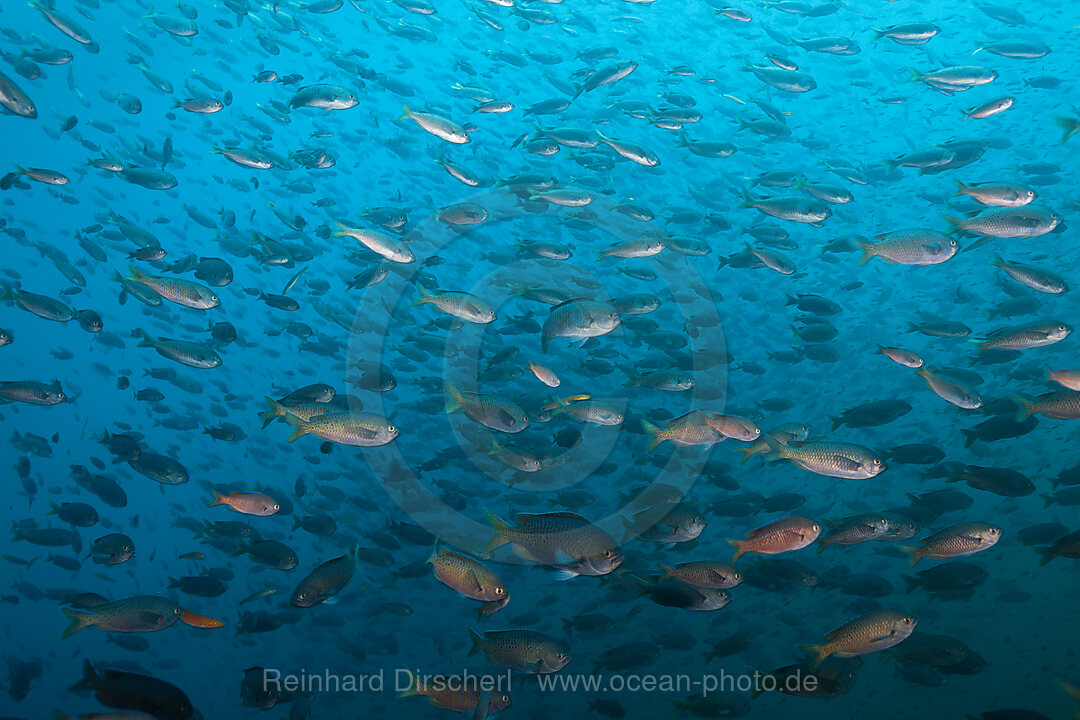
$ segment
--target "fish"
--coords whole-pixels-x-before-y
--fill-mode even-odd
[[[231,493],[227,495],[212,491],[215,499],[209,506],[225,505],[234,511],[239,513],[261,517],[266,517],[276,514],[281,508],[280,504],[268,495],[261,493]]]
[[[856,618],[830,632],[823,644],[802,646],[799,648],[813,655],[812,668],[816,670],[826,659],[833,656],[841,658],[853,657],[894,647],[908,638],[917,624],[916,619],[910,615],[895,610],[883,610]]]
[[[887,469],[887,463],[872,450],[855,444],[838,442],[814,441],[797,442],[786,444],[778,438],[772,438],[767,460],[788,460],[800,467],[811,472],[829,477],[853,479],[867,479],[878,475]]]
[[[138,347],[150,347],[157,351],[160,356],[186,366],[199,369],[212,369],[222,365],[222,358],[213,348],[202,342],[164,338],[155,338],[141,330],[141,337]]]
[[[964,383],[954,379],[944,374],[939,374],[931,367],[924,365],[915,370],[915,374],[924,379],[931,391],[950,404],[962,409],[969,410],[977,409],[982,406],[982,399],[978,392]]]
[[[290,605],[299,608],[310,608],[320,604],[335,601],[335,597],[351,582],[357,568],[358,551],[354,548],[352,552],[324,562],[318,566],[298,582],[290,597]]]
[[[969,522],[952,526],[921,540],[917,547],[901,546],[910,556],[910,566],[914,567],[923,557],[940,558],[962,557],[986,550],[994,546],[1001,539],[1001,529],[988,523],[980,522]]]
[[[494,531],[485,548],[485,554],[508,543],[513,545],[514,552],[525,559],[554,568],[558,571],[556,579],[567,580],[581,575],[590,576],[605,575],[617,569],[622,562],[623,556],[613,537],[576,513],[517,514],[513,526],[486,510],[487,519]]]
[[[432,706],[460,713],[474,712],[474,717],[489,717],[506,709],[511,703],[511,695],[504,693],[482,692],[477,688],[470,687],[466,676],[452,676],[430,675],[421,677],[406,669],[404,673],[404,688],[398,694],[398,698],[417,697],[425,697]]]
[[[348,411],[346,412],[333,412],[315,415],[307,421],[292,412],[286,412],[282,417],[293,429],[287,440],[290,444],[305,435],[312,435],[323,440],[348,446],[365,447],[376,447],[389,444],[399,436],[400,430],[380,415],[361,411]]]
[[[1023,422],[1032,416],[1037,414],[1052,419],[1066,420],[1073,419],[1080,419],[1080,392],[1072,390],[1064,390],[1046,394],[1030,400],[1018,395],[1010,395],[1011,399],[1020,407],[1016,417],[1016,422]]]
[[[1025,264],[1007,262],[1000,255],[994,254],[990,264],[1001,269],[1013,279],[1022,284],[1032,289],[1045,294],[1060,294],[1068,291],[1069,287],[1064,279],[1052,271]]]
[[[813,520],[799,516],[790,516],[772,522],[750,531],[743,540],[727,540],[730,546],[734,548],[733,562],[746,553],[770,555],[799,550],[813,543],[821,533],[821,526]]]
[[[179,619],[184,612],[176,602],[159,596],[137,596],[98,605],[86,612],[79,611],[69,608],[60,608],[70,624],[60,637],[66,638],[85,628],[92,627],[102,630],[116,632],[154,632],[168,628]]]
[[[481,635],[470,629],[469,634],[472,644],[468,654],[472,655],[482,653],[489,662],[508,667],[526,674],[546,674],[558,672],[571,662],[570,650],[566,644],[551,636],[535,630],[519,629],[486,632]]]
[[[484,301],[469,293],[458,291],[441,291],[434,294],[426,290],[423,286],[418,286],[420,297],[414,301],[412,305],[433,305],[442,312],[465,321],[478,324],[485,324],[493,322],[497,317],[495,311]]]
[[[475,559],[436,545],[427,561],[432,565],[435,578],[467,598],[488,603],[500,603],[501,608],[510,597],[506,587],[497,574]]]
[[[875,236],[876,243],[866,242],[858,242],[864,253],[859,264],[865,264],[875,257],[880,257],[891,263],[910,265],[931,265],[943,263],[954,257],[959,248],[955,239],[937,231],[925,229],[914,229],[887,233]]]
[[[460,392],[452,384],[446,383],[446,390],[449,397],[445,411],[449,413],[461,410],[472,420],[494,430],[512,434],[521,432],[529,426],[529,419],[524,410],[514,402],[500,397],[478,393]]]
[[[468,130],[454,122],[435,113],[415,111],[405,105],[398,120],[411,119],[422,129],[440,139],[453,144],[464,144],[469,143],[471,139]]]
[[[575,298],[555,305],[542,325],[542,349],[546,354],[551,340],[558,337],[569,338],[583,344],[585,340],[610,333],[622,324],[622,318],[610,303],[582,298]]]
[[[201,716],[184,691],[172,684],[152,676],[108,668],[100,672],[96,670],[89,660],[84,660],[82,679],[70,688],[76,691],[92,691],[99,702],[108,707],[142,713],[160,720],[190,720]]]

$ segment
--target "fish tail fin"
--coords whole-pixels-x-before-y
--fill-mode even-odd
[[[286,414],[284,417],[285,420],[294,430],[287,439],[287,442],[292,443],[297,439],[311,432],[310,423],[306,422],[301,418],[292,414]]]
[[[412,305],[416,306],[432,302],[435,297],[423,287],[423,285],[418,284],[417,286],[419,293],[419,297],[412,301]]]
[[[1065,681],[1059,680],[1058,683],[1061,688],[1077,702],[1080,703],[1080,688],[1077,687]],[[1080,714],[1080,709],[1074,717],[1075,718]]]
[[[226,496],[220,493],[215,490],[211,490],[214,497],[214,500],[207,507],[213,507],[221,505],[228,505],[228,500]]]
[[[906,575],[900,575],[905,580],[906,586],[905,594],[909,594],[921,585],[921,580],[918,578]]]
[[[646,420],[642,420],[641,423],[643,429],[649,437],[649,441],[647,449],[650,452],[654,451],[659,444],[667,438],[661,437],[662,429]]]
[[[485,639],[480,635],[470,628],[468,631],[470,639],[472,644],[467,656],[471,656],[484,651],[484,647],[486,643]]]
[[[1049,507],[1055,503],[1055,499],[1052,495],[1046,494],[1040,494],[1044,502],[1044,509]]]
[[[853,239],[853,242],[863,251],[859,261],[860,266],[865,265],[873,259],[877,254],[874,244],[868,241]]]
[[[1036,550],[1040,555],[1040,566],[1045,565],[1051,561],[1058,554],[1054,551],[1054,547],[1050,546],[1051,547],[1044,547],[1036,548]]]
[[[921,81],[924,79],[925,75],[919,71],[913,68],[909,68],[909,82],[916,81]]]
[[[947,232],[950,233],[954,233],[965,229],[966,223],[964,219],[946,215],[942,215],[943,219],[950,224],[950,226]]]
[[[791,458],[791,452],[790,448],[778,439],[766,434],[764,436],[769,445],[770,450],[766,457],[766,461],[772,461]]]
[[[462,394],[450,383],[446,383],[446,388],[447,392],[450,396],[450,400],[446,403],[445,412],[447,413],[451,413],[462,408],[464,406],[465,400]]]
[[[347,230],[351,229],[339,220],[333,220],[333,226],[335,227],[335,231],[331,233],[331,237],[343,237],[348,235]]]
[[[803,646],[799,646],[799,649],[814,656],[811,665],[812,670],[816,670],[827,657],[833,653],[822,645],[805,645]]]
[[[133,265],[129,265],[129,272],[132,274],[126,278],[126,279],[138,282],[141,282],[149,277],[138,268]]]
[[[408,118],[412,116],[412,111],[407,104],[403,104],[402,109],[402,113],[397,119],[397,123],[404,119]]]
[[[661,579],[665,580],[676,576],[676,571],[671,567],[667,566],[663,564],[660,564],[660,568],[663,574]]]
[[[968,194],[970,188],[960,181],[958,180],[954,180],[956,187],[956,191],[953,196],[954,197],[960,196]]]
[[[1016,394],[1010,394],[1010,398],[1018,405],[1019,409],[1017,413],[1016,420],[1018,422],[1023,422],[1036,413],[1035,412],[1034,403]]]
[[[910,546],[902,545],[898,548],[909,554],[909,567],[913,567],[925,556],[925,552],[921,548]]]
[[[733,563],[740,557],[747,552],[743,542],[739,540],[727,540],[726,543],[734,549],[733,556],[731,562]]]
[[[743,187],[742,190],[742,197],[743,199],[737,207],[744,208],[755,207],[754,202],[752,196],[747,188]]]
[[[1055,118],[1055,123],[1065,131],[1062,139],[1059,144],[1063,145],[1074,135],[1080,130],[1080,122],[1070,118],[1064,117]]]
[[[487,521],[494,531],[492,536],[485,547],[484,553],[488,553],[497,548],[509,542],[508,536],[511,526],[489,510],[485,509],[485,514]]]
[[[1005,264],[1004,259],[998,253],[994,253],[991,260],[990,260],[989,264],[996,267],[1003,268]]]
[[[70,625],[62,632],[61,639],[69,637],[83,628],[94,625],[93,616],[89,613],[84,613],[68,608],[62,608],[62,612],[67,619],[71,621]],[[95,678],[97,673],[94,673]]]
[[[751,457],[755,454],[757,454],[757,450],[751,445],[737,448],[737,452],[742,455],[741,459],[740,464],[744,464],[749,461]]]
[[[137,346],[140,347],[156,347],[153,336],[150,335],[144,331],[140,330],[141,338],[140,336],[140,341]]]
[[[95,690],[100,687],[102,681],[100,677],[89,660],[84,659],[83,672],[83,677],[76,683],[68,689],[74,691],[81,690]]]
[[[404,689],[398,693],[397,697],[402,698],[414,696],[418,694],[420,689],[417,676],[410,670],[406,668],[404,670],[407,679],[407,683]]]
[[[972,429],[963,429],[959,432],[964,436],[965,440],[965,448],[970,448],[978,438],[978,435],[976,431]]]
[[[267,410],[258,414],[263,421],[263,428],[265,428],[274,420],[280,417],[285,417],[288,413],[287,409],[280,403],[267,395],[265,399],[268,406]]]

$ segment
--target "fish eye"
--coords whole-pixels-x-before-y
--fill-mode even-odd
[[[1025,194],[1029,197],[1034,197],[1034,192],[1031,190],[1027,190]]]
[[[817,523],[813,523],[815,524],[812,524],[811,528],[813,532],[818,532],[820,531],[820,527]]]
[[[497,595],[503,595],[505,592],[504,588],[500,587],[494,587],[493,592]]]
[[[556,653],[555,658],[558,660],[560,660],[564,658],[566,656],[562,653]]]
[[[272,507],[275,511],[280,509],[280,505],[278,504],[274,504]]]
[[[741,580],[741,573],[737,572],[733,574],[733,579],[737,580]]]
[[[610,550],[605,550],[603,554],[604,558],[610,558],[612,554]]]
[[[396,427],[392,425],[389,425],[387,428],[388,432],[396,432]]]
[[[501,698],[502,702],[507,703],[511,700],[510,699],[509,696],[505,695],[504,694]]]

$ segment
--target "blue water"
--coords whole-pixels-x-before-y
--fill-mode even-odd
[[[8,535],[0,541],[6,680],[0,716],[36,718],[107,711],[90,692],[68,689],[83,676],[84,662],[163,680],[183,690],[202,717],[306,717],[445,716],[419,697],[397,698],[403,673],[504,676],[507,668],[470,651],[469,631],[539,630],[569,648],[560,677],[599,677],[597,688],[543,687],[532,673],[512,672],[504,717],[655,716],[960,717],[1013,708],[1060,719],[1075,709],[1059,681],[1075,683],[1076,561],[1064,556],[1040,565],[1040,548],[1077,529],[1075,420],[1039,416],[1017,431],[1013,394],[1029,398],[1062,390],[1044,370],[1078,370],[1075,340],[980,355],[972,342],[1002,327],[1076,323],[1075,292],[1037,293],[989,264],[995,254],[1080,282],[1073,242],[1075,141],[1061,142],[1075,115],[1078,8],[1061,0],[1004,7],[957,2],[742,3],[748,22],[718,2],[419,2],[320,4],[65,2],[57,7],[92,35],[92,45],[67,37],[39,11],[15,2],[0,6],[2,73],[34,102],[36,117],[0,114],[4,302],[0,325],[15,340],[0,349],[0,381],[60,382],[64,403],[2,405]],[[775,558],[802,563],[794,580],[765,556],[743,555],[728,606],[702,613],[661,605],[638,585],[659,580],[660,565],[732,558],[728,540],[792,514],[822,523],[882,511],[920,526],[914,539],[792,550]],[[702,694],[704,678],[791,666],[835,627],[884,608],[918,621],[909,640],[838,666],[856,677],[829,701],[738,688]],[[764,436],[787,423],[806,426],[809,441],[854,443],[887,467],[874,477],[833,478],[762,453],[740,462],[750,441],[710,434],[712,444],[650,447],[647,429],[694,411],[746,418]],[[623,556],[617,571],[559,581],[552,569],[489,545],[487,510],[508,521],[519,513],[575,513],[608,534]],[[395,429],[374,448],[298,436],[281,420],[262,427],[267,402],[318,382],[336,390],[338,406]],[[986,571],[976,587],[933,595],[903,579],[946,562],[932,557],[910,570],[902,546],[975,520],[1000,528],[1000,542],[962,560]],[[158,632],[63,631],[75,593],[95,593],[110,601],[155,595],[224,624],[215,629],[174,622]],[[1054,223],[1023,238],[960,232],[948,222],[988,208],[956,192],[958,183],[1007,183],[1032,190]],[[200,258],[220,258],[232,268],[232,283],[212,287],[220,306],[146,305],[114,279],[133,271],[208,284],[194,274]],[[511,601],[492,615],[431,576],[434,539],[482,560],[505,583]],[[939,264],[861,263],[857,242],[913,227],[938,232],[915,252],[961,248]],[[246,670],[369,678],[356,692],[241,694]],[[313,568],[360,548],[355,574],[331,603],[300,609],[289,598]],[[251,561],[238,540],[211,540],[207,524],[234,520],[296,551],[296,568],[278,571]],[[975,410],[948,404],[910,370],[878,353],[878,345],[908,349],[979,394]],[[566,301],[588,298],[620,316],[612,331],[543,338]],[[138,472],[101,442],[106,432],[182,464],[185,482],[164,485]],[[696,538],[666,543],[635,536],[680,498],[708,523]],[[71,529],[50,505],[87,502],[101,518],[55,548],[18,538],[35,528]],[[100,314],[101,332],[42,318],[15,304],[22,291]],[[1014,470],[1034,484],[1012,498],[953,479],[963,465]],[[190,368],[139,345],[148,335],[199,343],[222,359],[218,368]],[[420,289],[471,293],[496,319],[480,324],[416,301]],[[798,196],[829,215],[817,224],[767,217],[743,200]],[[212,492],[264,492],[280,509],[266,518],[209,506]],[[413,263],[392,262],[335,230],[339,221],[411,250]],[[128,499],[115,508],[74,481],[73,465],[116,480]],[[135,556],[117,565],[96,564],[87,553],[107,533],[128,534]],[[288,107],[301,87],[330,84],[348,108]],[[873,30],[919,21],[939,29],[925,44],[899,44]],[[772,79],[791,63],[815,82],[810,92],[786,92],[758,79],[745,65]],[[488,425],[449,407],[451,388],[486,394]],[[852,202],[827,204],[769,172],[844,189]],[[977,86],[919,81],[916,74],[975,64]],[[144,260],[115,217],[152,234],[165,257]],[[154,189],[124,181],[118,167],[157,168],[174,188]],[[183,592],[171,579],[209,574],[225,584],[213,598]],[[902,411],[833,427],[844,411],[887,400]],[[660,239],[663,251],[643,257],[600,257],[609,247]],[[622,421],[604,425],[574,419],[582,394]],[[911,332],[911,324],[948,320],[968,326],[963,338]],[[274,168],[242,168],[214,150],[257,150]],[[909,642],[952,648],[954,657],[898,657]],[[916,496],[947,490],[962,507],[929,512]],[[832,36],[858,52],[815,52],[794,42]],[[324,537],[294,526],[308,516],[332,517],[337,530]],[[631,60],[633,72],[594,88],[587,77]],[[963,433],[994,419],[1016,431],[1002,439]],[[28,62],[23,53],[68,49],[70,63]],[[729,143],[721,158],[693,154],[685,141]],[[563,619],[606,615],[604,632],[586,632]],[[188,112],[173,100],[220,100],[218,113]],[[982,118],[963,113],[1005,96],[1012,106]],[[386,277],[369,288],[351,278],[381,265]],[[131,115],[115,101],[120,92],[140,99],[142,111]],[[558,388],[540,383],[529,362],[558,374]],[[1019,532],[1045,522],[1061,526],[1032,541]],[[626,691],[629,674],[657,682],[653,690]],[[232,323],[238,339],[223,343],[208,327]],[[266,303],[290,284],[291,311]],[[153,86],[140,64],[172,84],[171,93]],[[513,104],[506,112],[476,111],[494,100]],[[743,637],[705,663],[716,642]],[[253,612],[276,628],[252,633]],[[896,163],[917,150],[935,161]],[[156,717],[194,717],[171,706]],[[402,119],[403,105],[430,118]],[[164,400],[134,399],[152,387]],[[554,113],[525,112],[547,100]],[[895,450],[918,443],[918,459]],[[582,560],[562,552],[549,565]]]

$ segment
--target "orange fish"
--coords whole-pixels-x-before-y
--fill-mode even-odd
[[[747,552],[763,555],[771,555],[801,549],[814,542],[820,534],[821,526],[816,522],[804,517],[793,516],[782,518],[750,531],[743,540],[730,540],[726,541],[735,549],[732,563]]]
[[[212,629],[219,628],[224,626],[224,622],[211,617],[198,614],[188,610],[183,610],[180,620],[190,626],[202,629]]]
[[[274,515],[280,510],[280,505],[270,496],[260,493],[246,493],[238,492],[227,495],[212,491],[216,499],[209,506],[227,505],[233,510],[240,513],[262,517]]]

